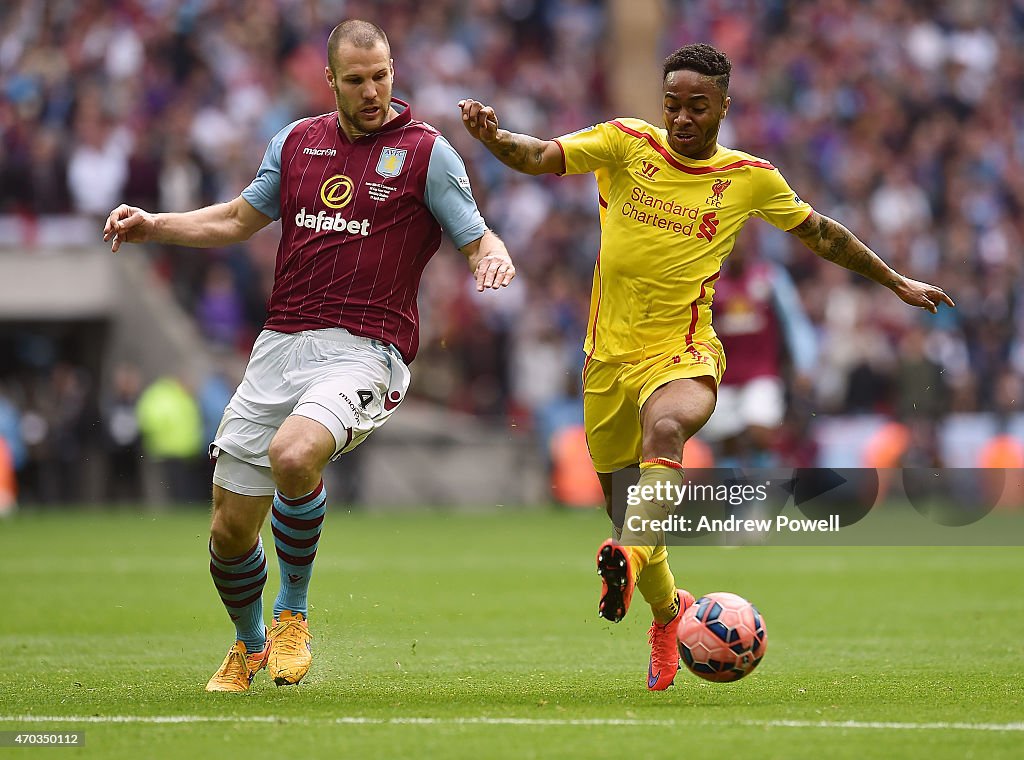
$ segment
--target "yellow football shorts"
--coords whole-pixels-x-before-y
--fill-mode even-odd
[[[719,383],[725,370],[725,357],[723,348],[717,337],[712,334],[703,340],[633,362],[623,363],[609,363],[589,359],[583,371],[584,420],[589,451],[595,470],[600,473],[610,473],[640,462],[642,454],[641,408],[655,390],[673,380],[709,376]]]

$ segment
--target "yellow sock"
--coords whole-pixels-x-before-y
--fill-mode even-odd
[[[668,562],[668,553],[665,545],[657,546],[637,581],[637,588],[651,608],[655,621],[661,624],[671,621],[678,614],[679,608],[678,596],[674,577]]]
[[[683,479],[681,463],[659,458],[640,462],[641,473],[635,492],[639,503],[627,506],[621,542],[629,549],[636,581],[640,577],[658,547],[664,547],[664,531],[651,529],[645,521],[664,520],[670,513],[675,505],[669,489],[682,484]],[[645,499],[645,493],[653,497]]]

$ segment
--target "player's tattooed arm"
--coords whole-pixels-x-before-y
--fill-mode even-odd
[[[887,287],[893,288],[899,285],[901,277],[846,228],[831,218],[812,212],[805,221],[790,231],[820,257],[863,275]]]
[[[499,128],[497,116],[493,108],[471,99],[459,101],[464,126],[471,135],[482,143],[490,152],[507,166],[518,171],[533,175],[565,172],[565,165],[561,149],[555,141],[541,139],[528,135],[515,133]]]
[[[519,171],[532,174],[537,173],[544,173],[540,170],[543,165],[546,142],[534,137],[525,134],[513,133],[502,129],[497,131],[496,140],[487,146],[495,156],[508,166]]]
[[[789,231],[820,257],[864,276],[892,290],[906,303],[923,308],[935,313],[939,303],[945,303],[949,306],[955,305],[951,298],[939,287],[907,278],[895,271],[839,222],[812,211],[805,221]]]

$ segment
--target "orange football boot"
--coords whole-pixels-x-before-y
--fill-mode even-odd
[[[671,686],[680,667],[680,660],[677,633],[684,612],[694,604],[694,597],[686,590],[677,590],[679,602],[679,612],[669,623],[661,624],[654,621],[649,631],[649,642],[651,650],[647,682],[648,690],[657,691],[664,690]]]

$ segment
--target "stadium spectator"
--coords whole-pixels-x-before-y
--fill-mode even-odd
[[[194,484],[197,461],[203,447],[201,417],[195,400],[187,384],[175,376],[163,376],[148,385],[139,396],[136,406],[136,413],[144,457],[144,477],[146,500],[152,507],[175,502],[195,501],[197,495]]]
[[[0,518],[13,514],[17,506],[18,485],[16,471],[23,463],[25,452],[20,431],[20,415],[16,406],[7,399],[4,389],[0,388]]]
[[[245,333],[245,305],[239,288],[235,285],[233,275],[227,265],[221,262],[214,262],[205,272],[196,311],[196,315],[210,343],[217,349],[236,349]]]
[[[672,684],[679,667],[676,629],[693,596],[674,585],[661,524],[673,507],[665,495],[683,484],[682,448],[712,415],[725,366],[724,350],[711,324],[711,304],[722,264],[746,220],[755,215],[790,233],[816,255],[887,288],[903,303],[937,313],[940,304],[955,305],[940,287],[901,276],[839,223],[815,211],[794,192],[774,166],[760,158],[718,145],[719,130],[732,102],[728,94],[732,64],[726,55],[707,44],[689,44],[678,49],[665,60],[662,83],[664,130],[639,119],[615,119],[549,141],[500,128],[495,109],[471,98],[459,102],[465,129],[504,164],[524,174],[595,174],[599,189],[602,241],[595,268],[583,383],[586,439],[604,494],[614,536],[598,549],[597,565],[602,581],[599,615],[615,623],[626,615],[635,585],[653,612],[648,690],[663,690]],[[639,465],[636,499],[627,500],[621,522],[613,501],[615,473]]]
[[[137,406],[143,388],[141,372],[138,367],[130,363],[122,363],[114,369],[110,386],[102,395],[101,408],[105,438],[106,467],[106,498],[114,502],[139,503],[144,494],[142,473],[143,457],[142,437]]]
[[[896,369],[896,413],[902,419],[906,420],[923,418],[940,422],[948,410],[948,400],[941,365],[931,356],[927,342],[927,333],[923,327],[914,325],[901,338]]]
[[[25,464],[27,457],[26,447],[21,432],[21,414],[17,405],[10,397],[10,391],[4,387],[0,387],[0,438],[4,439],[8,447],[14,468],[19,469]]]
[[[209,452],[215,460],[210,551],[210,573],[236,629],[236,641],[206,687],[208,691],[246,691],[256,673],[266,667],[278,685],[298,684],[311,665],[307,592],[327,504],[322,474],[328,462],[355,448],[387,420],[405,396],[419,341],[416,301],[420,275],[446,232],[468,261],[478,291],[508,286],[516,272],[501,240],[487,228],[477,208],[462,159],[431,125],[414,120],[410,105],[392,96],[394,69],[390,45],[380,26],[352,19],[337,25],[327,41],[326,90],[333,94],[336,110],[290,123],[273,137],[255,179],[233,200],[189,212],[154,214],[124,204],[110,212],[102,233],[115,252],[125,243],[154,241],[200,248],[239,244],[278,218],[283,224],[269,314],[238,389],[229,402]],[[270,631],[265,628],[262,601],[267,567],[259,530],[270,510],[281,579]],[[489,347],[468,324],[465,334],[476,349]],[[145,393],[138,406],[143,416],[148,402]],[[221,117],[211,112],[209,119],[216,126]]]
[[[50,379],[49,394],[42,411],[47,421],[46,425],[49,435],[51,471],[48,476],[53,482],[55,501],[59,503],[73,502],[84,492],[86,483],[86,461],[90,452],[99,448],[99,440],[93,423],[97,416],[93,400],[94,396],[90,391],[91,379],[85,369],[60,360],[54,367]]]
[[[100,97],[99,93],[94,93],[95,100],[84,100],[73,134],[74,144],[68,161],[68,182],[74,210],[90,216],[99,216],[106,213],[122,195],[128,179],[128,171],[132,137],[125,126],[115,126],[107,122],[97,110],[96,103]]]
[[[0,520],[13,514],[17,507],[17,483],[15,473],[14,461],[11,449],[5,438],[0,437]]]
[[[236,367],[235,357],[232,352],[222,349],[214,353],[214,364],[199,383],[196,396],[200,409],[203,427],[203,440],[208,442],[214,440],[225,409],[241,380],[241,367]]]

